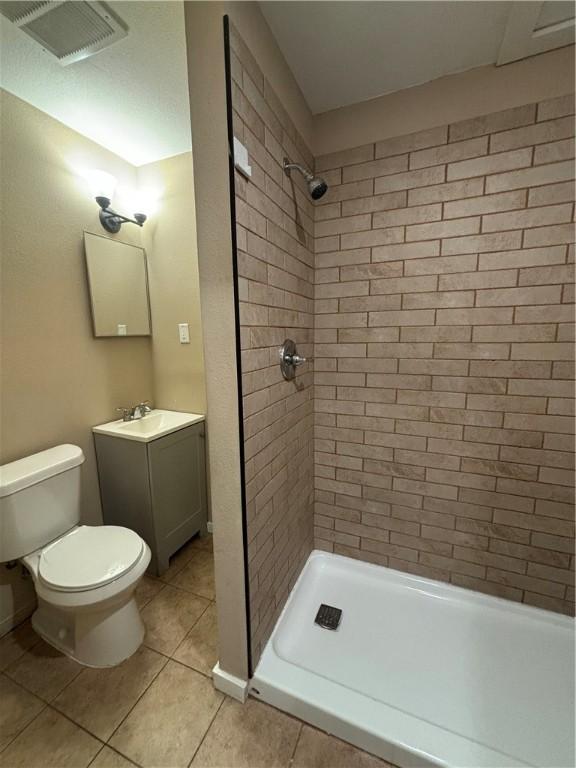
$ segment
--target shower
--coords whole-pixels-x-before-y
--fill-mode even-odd
[[[303,175],[307,182],[310,195],[314,200],[318,200],[324,195],[328,188],[327,183],[320,177],[316,177],[309,171],[307,169],[296,163],[292,163],[288,158],[284,158],[283,167],[286,174],[289,175],[292,169],[296,169]]]

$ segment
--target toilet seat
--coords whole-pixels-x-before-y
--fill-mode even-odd
[[[85,591],[102,587],[119,578],[132,569],[141,558],[145,545],[139,535],[130,529],[116,526],[81,526],[74,529],[42,550],[37,571],[39,580],[46,586],[54,590],[68,592]]]

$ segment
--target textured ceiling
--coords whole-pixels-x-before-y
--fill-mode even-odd
[[[0,16],[0,83],[5,89],[136,165],[140,165],[190,150],[191,142],[183,9],[183,2],[154,2],[137,0],[133,2],[110,2],[111,7],[129,26],[129,36],[88,59],[63,67],[37,43]]]

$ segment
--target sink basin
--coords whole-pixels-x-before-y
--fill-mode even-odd
[[[154,409],[148,414],[140,419],[125,422],[121,419],[93,427],[93,432],[121,438],[143,442],[148,442],[204,420],[204,415],[158,409]]]

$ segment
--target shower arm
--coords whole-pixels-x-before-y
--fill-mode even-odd
[[[294,169],[298,170],[305,178],[308,181],[312,180],[314,177],[312,173],[298,163],[290,162],[289,158],[284,158],[283,165],[283,169],[286,174],[289,175],[289,172]]]
[[[303,176],[308,186],[308,190],[310,197],[314,200],[318,200],[324,195],[328,188],[325,180],[320,177],[315,176],[310,170],[298,163],[291,162],[289,158],[284,157],[283,162],[283,170],[288,177],[291,177],[291,170],[297,170]]]

